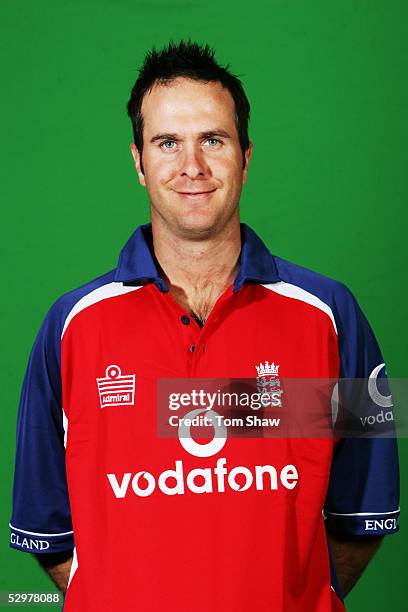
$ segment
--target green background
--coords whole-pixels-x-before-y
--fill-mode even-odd
[[[139,186],[130,155],[131,129],[124,107],[146,49],[188,36],[216,47],[218,61],[231,64],[232,70],[242,79],[252,106],[250,134],[255,146],[249,178],[241,202],[242,219],[253,226],[274,253],[343,281],[354,292],[378,337],[391,377],[407,377],[407,339],[405,307],[407,297],[405,248],[407,185],[407,32],[408,4],[398,0],[281,0],[227,1],[175,0],[169,1],[91,0],[1,0],[0,12],[2,59],[1,163],[2,217],[1,261],[2,265],[2,406],[1,483],[1,562],[0,591],[51,591],[50,581],[31,556],[8,548],[8,527],[14,459],[15,423],[20,386],[33,338],[50,304],[61,294],[115,267],[118,251],[136,226],[148,219],[147,193]],[[406,610],[407,530],[403,519],[401,533],[389,537],[346,602],[348,611]],[[406,506],[408,446],[404,439],[399,443],[402,472],[402,507]]]

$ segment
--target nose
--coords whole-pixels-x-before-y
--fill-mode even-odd
[[[210,174],[210,170],[204,154],[200,147],[186,145],[182,153],[180,160],[181,164],[180,169],[180,175],[190,177],[188,178],[194,179],[206,177]]]

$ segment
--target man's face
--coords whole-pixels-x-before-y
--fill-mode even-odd
[[[241,149],[235,121],[235,108],[232,96],[219,82],[203,82],[179,77],[168,85],[157,85],[144,97],[141,110],[144,122],[143,139],[143,161],[144,175],[141,171],[139,153],[134,144],[131,147],[141,185],[146,186],[151,204],[152,221],[165,225],[170,232],[178,236],[197,239],[209,237],[224,228],[238,213],[238,205],[243,182],[245,184],[252,145],[246,152],[244,169]]]

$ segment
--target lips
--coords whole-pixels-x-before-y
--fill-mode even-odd
[[[184,198],[193,200],[198,199],[202,199],[210,196],[217,189],[213,188],[215,189],[204,191],[198,191],[194,192],[190,191],[176,191],[176,192],[179,196]]]

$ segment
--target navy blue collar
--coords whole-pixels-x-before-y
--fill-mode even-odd
[[[128,240],[121,252],[115,275],[115,281],[130,284],[145,284],[152,281],[164,292],[168,292],[168,287],[164,279],[160,277],[157,260],[154,258],[151,222],[138,227]],[[241,241],[242,245],[239,263],[240,267],[234,283],[234,292],[237,292],[244,283],[248,282],[265,283],[273,283],[280,280],[278,274],[276,264],[273,256],[259,237],[248,225],[241,223]]]

